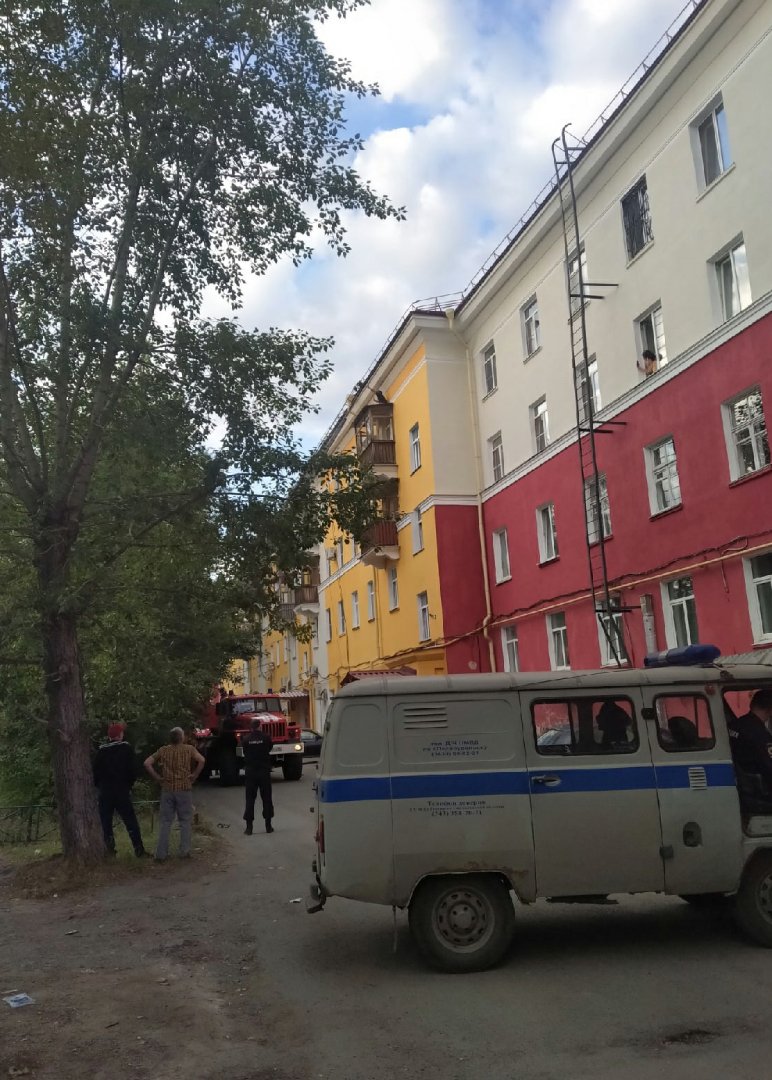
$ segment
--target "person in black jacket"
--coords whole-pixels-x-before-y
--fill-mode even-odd
[[[255,717],[251,720],[250,731],[242,737],[241,744],[244,752],[245,774],[245,809],[243,817],[246,823],[245,835],[253,835],[254,808],[257,793],[260,793],[266,833],[273,833],[272,819],[274,814],[272,799],[271,762],[270,754],[273,744],[272,740],[268,734],[262,731],[259,718]]]
[[[133,749],[124,739],[125,727],[121,724],[111,724],[108,728],[109,742],[100,747],[95,758],[93,770],[94,780],[99,793],[99,812],[106,847],[111,854],[116,853],[113,825],[114,813],[118,814],[125,826],[137,857],[146,855],[143,843],[140,828],[132,802],[131,791],[137,775],[135,756]]]
[[[763,786],[767,793],[772,794],[772,736],[768,727],[772,722],[772,689],[759,689],[751,697],[749,712],[737,718],[729,718],[727,723],[730,737],[730,747],[734,761],[737,767],[747,773],[756,774],[762,778]]]

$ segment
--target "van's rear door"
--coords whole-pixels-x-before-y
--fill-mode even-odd
[[[642,699],[637,688],[589,689],[575,688],[521,692],[523,727],[525,733],[533,823],[538,896],[553,897],[663,890],[664,884],[661,829],[653,766],[645,726],[641,718]]]

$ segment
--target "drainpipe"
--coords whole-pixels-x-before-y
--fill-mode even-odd
[[[482,502],[483,478],[482,457],[480,445],[480,434],[478,413],[476,405],[476,389],[474,382],[470,352],[466,342],[455,328],[455,311],[451,308],[446,308],[445,314],[451,331],[464,348],[468,381],[469,397],[474,446],[477,491],[476,496],[478,531],[484,586],[486,612],[482,628],[484,638],[487,642],[491,672],[496,670],[494,647],[489,628],[492,618],[492,605],[485,539]]]

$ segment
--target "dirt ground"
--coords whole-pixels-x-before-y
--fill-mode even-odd
[[[273,1038],[290,1034],[286,1014],[271,1009],[266,979],[245,929],[249,912],[227,901],[243,887],[243,865],[225,834],[197,835],[191,861],[172,860],[160,866],[148,859],[138,863],[129,852],[107,866],[90,887],[70,889],[56,863],[38,863],[31,873],[0,857],[0,998],[14,992],[29,992],[36,1004],[14,1010],[0,1000],[0,1077],[117,1080],[148,1078],[207,1080],[226,1076],[231,1080],[295,1080],[308,1074],[261,1063],[269,1029]]]

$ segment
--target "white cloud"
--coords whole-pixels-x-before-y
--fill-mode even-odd
[[[373,130],[356,162],[359,172],[409,212],[406,223],[370,221],[361,215],[347,214],[351,253],[344,261],[324,256],[298,269],[283,261],[261,280],[248,282],[240,318],[248,325],[293,326],[336,338],[334,373],[319,395],[322,415],[310,418],[301,434],[310,445],[317,440],[369,365],[412,300],[461,289],[551,176],[551,142],[568,120],[579,135],[598,115],[682,6],[684,0],[555,0],[550,4],[516,0],[374,0],[371,7],[323,25],[323,38],[332,52],[350,57],[356,77],[380,82],[386,102],[372,104]],[[424,120],[406,127],[406,110],[418,109]]]

